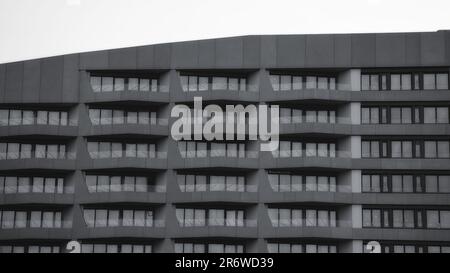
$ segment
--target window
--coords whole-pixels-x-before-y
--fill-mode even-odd
[[[432,90],[436,89],[435,75],[433,74],[424,74],[423,79],[424,85],[424,89],[427,90]]]
[[[91,87],[94,92],[108,92],[135,91],[149,92],[150,91],[154,92],[163,91],[159,87],[158,79],[154,78],[125,78],[121,77],[99,76],[93,76],[91,75],[90,79]]]
[[[1,221],[0,228],[4,229],[15,228],[61,228],[61,215],[62,215],[60,211],[0,211],[0,217]]]
[[[242,210],[206,209],[179,208],[177,207],[176,213],[179,224],[184,227],[199,226],[204,226],[207,224],[210,226],[244,226],[244,211]]]
[[[84,209],[84,218],[86,223],[88,227],[109,227],[126,226],[145,227],[149,227],[153,226],[153,210],[136,210],[130,209],[124,210],[102,209]]]
[[[207,76],[189,75],[185,75],[181,74],[180,79],[181,85],[184,92],[200,91],[215,90],[243,91],[248,91],[247,86],[247,81],[245,77],[238,77],[216,76],[209,77]]]
[[[88,142],[88,150],[91,158],[97,159],[98,158],[120,158],[125,154],[125,157],[150,158],[156,158],[156,144],[140,143],[128,143],[94,142]],[[125,153],[122,152],[125,150]]]
[[[447,107],[424,107],[423,112],[424,110],[424,123],[449,123],[449,108]]]
[[[373,157],[376,158],[380,157],[380,153],[379,142],[377,141],[362,141],[362,157],[365,158]]]
[[[306,76],[283,74],[270,74],[270,81],[272,85],[274,91],[286,91],[308,89],[319,89],[336,90],[336,77],[319,76],[321,77],[313,76]]]
[[[273,226],[276,227],[297,227],[305,225],[306,226],[320,226],[325,227],[336,226],[336,212],[332,210],[314,210],[308,209],[304,210],[300,209],[274,208],[269,208],[268,211],[269,217]]]
[[[287,243],[268,243],[268,252],[271,253],[336,253],[338,248],[334,245],[323,245],[311,244]]]
[[[427,73],[423,75],[423,81],[424,89],[427,90],[444,90],[448,89],[448,74],[446,73],[436,73],[438,74],[431,73]]]
[[[441,90],[447,90],[448,88],[449,79],[448,78],[448,74],[446,73],[438,73],[440,74],[436,74],[436,89]]]
[[[241,192],[245,191],[245,177],[241,176],[216,176],[194,175],[189,175],[177,174],[177,180],[180,187],[181,191],[185,192],[204,191],[230,191],[234,192],[238,191]]]
[[[377,209],[363,209],[363,227],[381,227],[381,210]]]
[[[401,88],[401,82],[400,78],[401,79],[399,74],[392,74],[391,77],[391,90],[400,90]]]
[[[362,107],[361,110],[362,115],[361,116],[361,123],[364,124],[378,124],[379,122],[379,108],[377,107]]]
[[[370,74],[363,73],[361,76],[361,91],[367,91],[372,90],[376,91],[383,90],[407,90],[405,91],[413,90],[417,90],[421,89],[421,83],[423,83],[423,89],[428,90],[448,90],[448,73],[428,73],[430,72],[422,73],[396,73],[391,73],[393,74],[383,73],[368,73]]]
[[[426,228],[446,229],[450,228],[450,212],[443,210],[408,209],[404,208],[393,208],[395,209],[386,208],[382,209],[378,208],[363,208],[363,227],[372,227],[395,228],[424,228],[422,221],[422,215],[426,215]],[[376,219],[378,219],[378,215],[382,214],[383,216],[380,226],[378,220],[374,221],[374,212],[377,216]]]
[[[150,187],[150,185],[155,185],[155,183],[151,177],[139,176],[119,176],[97,175],[86,175],[86,184],[88,188],[89,192],[119,192],[124,191],[139,192],[156,191],[156,187]],[[161,191],[165,187],[159,186],[157,191]]]
[[[178,144],[179,151],[182,158],[187,158],[206,157],[209,153],[209,156],[214,157],[227,157],[236,158],[234,157],[245,158],[246,156],[245,147],[245,143],[223,143],[211,142],[187,141],[179,141]]]
[[[20,159],[37,158],[58,159],[62,159],[66,157],[65,152],[65,145],[47,144],[36,144],[14,143],[0,143],[0,159]]]
[[[305,114],[305,122],[312,123],[336,123],[336,111],[332,110],[306,110],[304,111],[299,109],[287,108],[280,108],[280,124],[288,124],[303,123],[303,111]]]

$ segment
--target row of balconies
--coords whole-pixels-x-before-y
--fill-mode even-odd
[[[264,240],[259,240],[249,239],[236,241],[232,240],[216,239],[199,241],[186,239],[182,240],[177,239],[168,241],[158,240],[141,240],[127,241],[106,239],[100,240],[79,240],[79,249],[75,250],[84,253],[147,253],[158,252],[169,253],[173,252],[178,253],[248,253],[254,252],[265,253],[265,252],[274,253],[369,253],[371,249],[366,247],[370,240],[332,240],[320,241],[308,239],[297,239],[293,238],[285,239],[268,239]],[[394,241],[381,241],[381,253],[449,253],[450,247],[448,244],[440,242]],[[44,242],[22,242],[18,244],[0,244],[0,253],[59,253],[72,252],[74,248],[68,247],[68,240],[52,240]]]
[[[199,93],[211,91],[228,92],[235,92],[241,94],[247,94],[267,89],[273,92],[282,92],[309,90],[327,90],[332,91],[343,90],[356,91],[373,89],[374,85],[367,86],[367,76],[362,77],[360,69],[338,70],[334,71],[329,70],[325,73],[316,73],[309,71],[291,69],[286,71],[280,70],[260,70],[256,69],[240,70],[229,69],[225,70],[216,70],[212,69],[207,71],[176,70],[162,71],[147,71],[139,76],[133,76],[133,70],[126,73],[111,71],[89,71],[82,73],[82,85],[85,89],[95,93],[123,93],[128,92],[154,94],[183,92],[184,93]],[[397,90],[409,91],[416,90],[448,90],[448,69],[440,70],[437,85],[434,77],[434,85],[427,84],[411,87],[403,86]],[[418,78],[426,75],[417,73]],[[390,89],[385,87],[379,90]],[[397,88],[391,88],[394,92]]]
[[[168,219],[153,220],[151,226],[126,226],[104,227],[87,227],[82,217],[77,217],[77,221],[64,220],[61,227],[52,227],[34,228],[27,226],[20,228],[2,228],[0,240],[11,240],[19,238],[24,240],[29,239],[37,240],[83,238],[97,239],[104,238],[144,238],[153,239],[174,238],[178,239],[191,238],[240,238],[244,239],[269,238],[285,239],[292,238],[302,239],[315,238],[338,240],[367,240],[372,239],[383,240],[410,241],[414,240],[427,241],[438,241],[446,242],[450,241],[448,229],[423,229],[401,228],[362,228],[356,224],[361,216],[348,220],[336,220],[336,226],[300,226],[274,227],[271,223],[268,215],[263,212],[254,212],[260,214],[260,219],[245,219],[242,226],[212,226],[208,225],[187,227],[180,226],[179,222],[172,217]],[[349,213],[343,210],[343,214]],[[347,209],[351,212],[352,208]]]

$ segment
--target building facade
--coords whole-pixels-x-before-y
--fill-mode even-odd
[[[449,114],[450,30],[424,33],[249,36],[154,45],[66,55],[4,64],[0,64],[0,252],[65,252],[67,243],[72,240],[80,242],[82,252],[324,252],[354,253],[365,252],[368,241],[379,241],[382,252],[450,252],[450,133]],[[171,137],[170,128],[175,119],[170,117],[172,107],[178,104],[192,105],[193,97],[202,97],[204,104],[267,104],[280,106],[280,146],[276,152],[260,152],[260,141],[176,141]]]

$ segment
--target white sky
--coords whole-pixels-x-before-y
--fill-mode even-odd
[[[253,34],[295,34],[318,33],[395,32],[432,31],[443,29],[450,29],[450,0],[444,0],[269,0],[38,0],[0,0],[0,63],[71,53],[113,48],[178,41]]]

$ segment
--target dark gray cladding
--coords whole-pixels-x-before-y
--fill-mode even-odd
[[[450,71],[450,30],[436,32],[406,33],[292,35],[246,36],[151,45],[73,54],[9,63],[0,65],[0,108],[2,117],[11,113],[36,118],[39,112],[65,114],[71,124],[23,123],[0,120],[0,143],[12,142],[12,154],[24,147],[24,158],[5,157],[4,145],[0,147],[0,177],[8,175],[60,175],[73,188],[73,192],[3,194],[0,188],[0,210],[55,208],[63,208],[63,213],[72,223],[72,227],[49,230],[41,228],[0,229],[0,253],[3,245],[42,244],[62,246],[74,239],[85,242],[138,244],[151,246],[153,252],[174,252],[174,242],[205,243],[225,242],[230,247],[245,245],[245,252],[267,252],[269,243],[308,245],[331,247],[326,251],[361,252],[366,241],[377,240],[384,243],[422,246],[435,244],[450,247],[450,229],[430,228],[418,225],[413,228],[381,227],[363,227],[364,212],[382,207],[392,216],[395,208],[405,206],[405,215],[415,208],[425,220],[427,209],[450,211],[450,192],[372,192],[361,190],[363,176],[379,172],[384,176],[405,172],[422,178],[429,174],[450,177],[450,157],[428,158],[422,152],[427,141],[431,149],[449,144],[450,128],[449,120],[441,122],[437,116],[449,107],[448,75]],[[170,112],[173,106],[180,103],[192,105],[194,96],[202,96],[204,104],[279,104],[295,122],[286,122],[280,126],[280,136],[283,141],[285,155],[278,157],[268,152],[260,153],[258,140],[230,144],[231,155],[218,157],[202,155],[197,158],[186,157],[170,134],[171,123]],[[83,216],[83,208],[95,208],[118,210],[134,206],[143,211],[152,209],[155,226],[88,227]],[[176,206],[203,209],[218,207],[234,210],[229,214],[245,214],[246,226],[203,226],[188,228],[180,226],[176,212]],[[85,177],[87,173],[103,176],[132,176],[138,174],[152,179],[152,191],[112,190],[108,192],[90,192]],[[183,192],[177,181],[179,173],[188,175],[233,176],[230,180],[248,183],[248,190]],[[337,221],[337,225],[276,227],[269,221],[269,207],[289,208],[303,221],[298,211],[316,213]],[[292,174],[292,184],[297,183],[300,175],[326,179],[328,191],[306,190],[276,191],[269,181],[269,171]],[[410,122],[378,122],[362,124],[363,113],[387,113],[394,107],[399,114],[401,106],[409,109]],[[388,146],[388,141],[409,152],[411,156],[362,156],[363,151]],[[45,159],[31,156],[31,146],[46,149],[59,149],[77,156]],[[387,86],[387,78],[395,74],[398,89],[375,91],[371,83]],[[233,81],[233,86],[214,90],[213,83],[218,76],[220,83]],[[435,122],[424,122],[425,107],[434,113]],[[122,156],[128,144],[135,153],[140,148],[141,156]],[[107,155],[96,158],[88,150],[88,141],[97,150]],[[124,122],[126,112],[133,112],[135,121]],[[430,78],[435,88],[425,88],[424,77]],[[103,110],[110,123],[97,121]],[[305,156],[307,143],[313,153],[321,156]],[[404,75],[409,87],[399,88]],[[112,123],[115,111],[122,122]],[[196,87],[187,92],[192,77]],[[146,122],[137,122],[139,110]],[[293,92],[284,92],[282,81]],[[166,155],[151,157],[156,151]],[[313,120],[306,121],[308,111]],[[197,145],[189,142],[191,151]],[[152,117],[164,122],[151,122]],[[384,115],[372,114],[381,120]],[[119,150],[121,156],[111,156]]]

